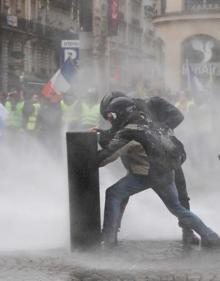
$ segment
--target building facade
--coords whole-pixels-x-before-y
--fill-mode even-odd
[[[102,90],[117,88],[129,90],[136,87],[140,83],[149,83],[158,75],[160,68],[155,62],[159,53],[157,49],[158,43],[152,21],[154,14],[147,0],[59,0],[0,0],[1,15],[0,24],[0,90],[4,92],[19,86],[25,81],[33,82],[30,87],[31,89],[35,82],[41,84],[52,76],[59,66],[61,39],[80,39],[80,62],[79,83],[82,87],[81,91],[85,93],[86,88],[99,84]],[[109,20],[109,10],[112,4],[116,6],[115,30],[112,32]]]
[[[147,86],[152,83],[152,79],[156,76],[156,47],[155,49],[156,39],[152,22],[152,16],[146,8],[148,7],[147,2],[142,0],[119,0],[119,14],[117,35],[108,37],[107,46],[107,52],[109,63],[110,84],[114,84],[119,85],[123,88],[133,89],[138,87],[141,83]]]
[[[99,81],[105,81],[105,87],[109,89],[116,89],[132,90],[140,83],[144,83],[149,84],[157,71],[156,61],[157,51],[155,47],[156,43],[156,39],[152,20],[153,14],[146,9],[147,5],[146,1],[142,0],[93,0],[93,55],[95,62],[96,76]]]
[[[26,80],[33,83],[30,88],[39,81],[46,81],[55,71],[59,65],[60,42],[64,39],[69,39],[76,38],[75,30],[76,30],[74,19],[74,1],[46,0],[1,0],[0,5],[1,10],[0,27],[0,87],[1,91],[6,92],[12,88],[20,87],[23,81]]]
[[[164,78],[167,85],[175,91],[182,89],[186,89],[198,95],[217,95],[219,85],[220,65],[220,35],[219,31],[220,17],[220,1],[216,0],[161,0],[157,2],[157,12],[153,22],[163,45],[164,55]]]

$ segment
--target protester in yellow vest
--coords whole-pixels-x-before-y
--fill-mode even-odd
[[[100,120],[100,116],[99,107],[100,107],[99,98],[98,92],[96,88],[89,88],[86,98],[82,101],[81,108],[81,124],[83,129],[89,129],[94,127],[98,125]]]
[[[6,120],[6,128],[11,129],[21,129],[23,126],[23,116],[24,102],[19,91],[15,90],[8,92],[8,97],[5,103],[5,108],[7,109],[8,113],[7,119]]]
[[[38,130],[38,119],[40,108],[40,103],[38,99],[38,95],[34,94],[31,98],[25,102],[24,109],[24,129],[28,132],[35,135]]]
[[[63,95],[63,99],[60,101],[60,105],[62,114],[62,125],[64,129],[70,131],[75,130],[79,128],[80,116],[80,107],[79,102],[75,95],[73,91],[69,92]]]

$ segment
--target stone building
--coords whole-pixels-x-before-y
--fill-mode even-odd
[[[110,84],[114,84],[119,85],[124,88],[132,89],[143,83],[149,85],[156,75],[156,47],[155,49],[156,39],[152,22],[152,15],[147,10],[147,1],[137,0],[119,0],[119,9],[118,30],[117,35],[108,37],[107,44],[107,50],[108,64],[110,79]]]
[[[0,7],[1,16],[0,21],[0,90],[6,92],[12,88],[21,86],[23,81],[29,81],[31,88],[36,84],[40,84],[48,79],[52,75],[59,65],[60,40],[65,39],[69,39],[76,38],[74,22],[74,1],[64,0],[12,0],[0,0]]]
[[[158,68],[156,64],[157,49],[155,48],[157,39],[156,40],[152,19],[153,15],[146,10],[147,4],[145,0],[108,0],[93,0],[92,13],[92,28],[89,42],[87,33],[88,52],[90,51],[92,60],[91,65],[93,65],[93,80],[100,84],[103,89],[119,89],[130,90],[135,89],[138,83],[150,83],[155,76]],[[112,5],[116,5],[114,28],[111,25],[109,11]],[[85,38],[85,32],[80,32],[80,44],[83,49]],[[91,71],[90,76],[91,79]]]
[[[157,2],[157,13],[153,22],[163,45],[164,57],[164,70],[163,74],[167,85],[175,91],[181,89],[187,89],[193,92],[199,96],[203,94],[214,95],[218,94],[220,70],[220,35],[219,31],[220,17],[220,0],[161,0]]]
[[[60,42],[64,39],[80,39],[80,85],[84,86],[83,92],[92,85],[100,85],[101,89],[112,88],[132,89],[136,87],[138,83],[150,83],[158,74],[160,68],[155,63],[158,55],[157,46],[157,40],[152,22],[153,15],[147,0],[61,0],[0,0],[1,5],[0,34],[0,90],[6,92],[10,89],[21,85],[23,81],[27,81],[31,86],[41,84],[51,76],[59,66],[60,54]],[[109,18],[109,7],[113,2],[119,5],[117,13],[116,28],[114,34],[110,31]]]

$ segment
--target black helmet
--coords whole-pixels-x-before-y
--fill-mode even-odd
[[[111,111],[109,111],[109,107],[110,103],[114,100],[113,99],[120,97],[128,97],[122,92],[118,91],[114,91],[107,95],[105,95],[101,101],[100,106],[100,113],[104,119],[107,119],[107,113]]]
[[[110,96],[109,99],[106,96],[105,101],[109,100],[108,101],[108,103],[106,102],[104,109],[104,113],[101,113],[104,118],[107,119],[107,115],[108,113],[112,113],[112,117],[111,122],[113,127],[118,128],[119,128],[125,124],[131,117],[136,108],[133,100],[125,95],[120,96],[117,92],[117,97],[113,95]]]
[[[116,113],[118,118],[120,115],[124,115],[126,113],[130,113],[134,111],[135,106],[134,102],[131,98],[127,97],[118,97],[116,98],[115,98],[110,102],[108,106],[107,111],[108,112]]]

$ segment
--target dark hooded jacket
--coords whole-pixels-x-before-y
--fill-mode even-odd
[[[178,168],[184,161],[186,156],[183,146],[179,140],[174,136],[172,130],[180,124],[183,119],[183,115],[176,107],[159,97],[150,98],[145,104],[143,100],[137,99],[134,100],[138,109],[129,116],[127,120],[119,130],[114,130],[114,127],[107,131],[101,133],[100,144],[105,148],[99,152],[99,162],[101,163],[112,154],[126,146],[130,141],[135,141],[141,144],[147,154],[151,168],[164,171]],[[128,166],[126,162],[127,157],[122,155],[122,160],[124,163],[125,167]],[[146,158],[144,160],[143,164],[146,165]],[[144,111],[144,114],[140,113]]]

